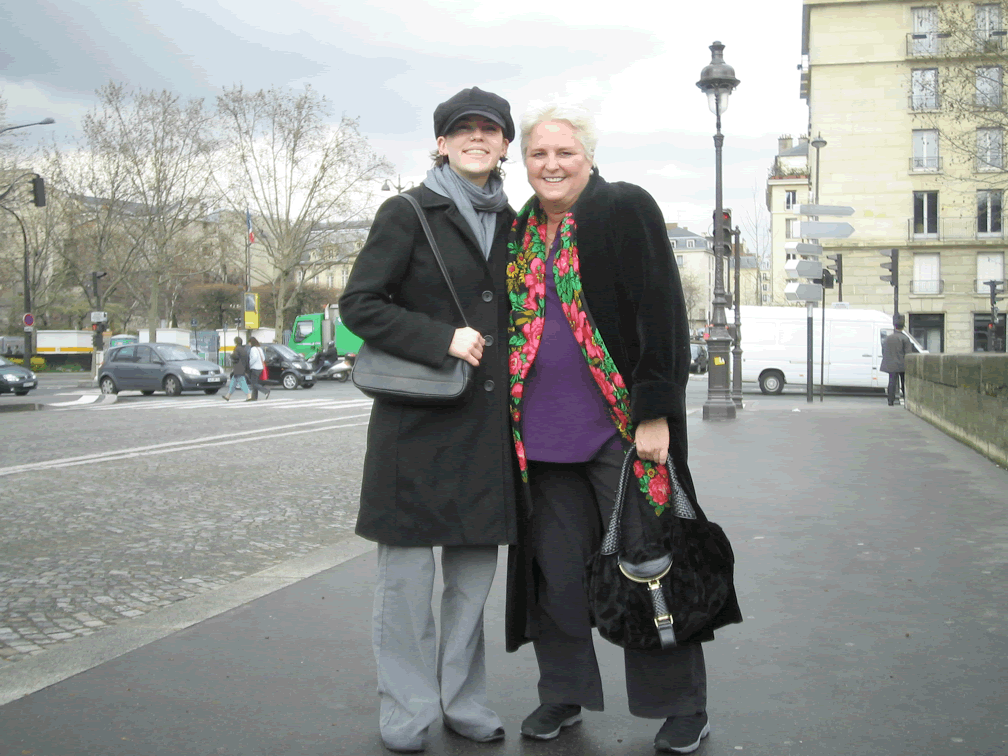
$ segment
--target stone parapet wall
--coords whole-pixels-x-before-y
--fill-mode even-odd
[[[906,403],[909,410],[1002,466],[1008,467],[1008,354],[915,354],[906,356]]]

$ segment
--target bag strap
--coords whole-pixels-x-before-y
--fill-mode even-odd
[[[398,195],[408,200],[413,207],[420,221],[426,236],[456,305],[462,317],[464,323],[466,327],[470,327],[446,266],[441,255],[439,248],[434,238],[426,217],[418,201],[412,196],[406,193]]]
[[[610,555],[619,552],[621,545],[621,523],[625,500],[634,458],[637,457],[636,446],[632,445],[626,454],[621,469],[620,477],[615,496],[611,518],[601,546],[601,554]],[[675,472],[671,456],[667,455],[666,467],[670,481],[674,516],[684,519],[697,519],[699,514],[700,519],[707,520],[700,509],[692,504],[682,487]]]

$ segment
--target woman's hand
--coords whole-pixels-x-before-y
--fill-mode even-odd
[[[469,327],[456,329],[447,354],[463,360],[478,368],[482,357],[485,340],[479,332]]]
[[[654,419],[641,421],[638,426],[635,433],[635,443],[638,456],[643,460],[655,462],[662,465],[666,462],[670,440],[669,430],[666,418],[662,417]]]

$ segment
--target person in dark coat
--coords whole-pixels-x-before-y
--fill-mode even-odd
[[[894,406],[896,402],[897,381],[901,394],[905,397],[905,354],[917,351],[909,337],[902,331],[905,325],[905,319],[903,315],[898,314],[893,317],[894,331],[888,334],[883,343],[882,360],[879,369],[889,374],[889,378],[887,390],[887,401],[889,406]]]
[[[234,348],[231,354],[232,369],[231,376],[226,390],[222,396],[223,400],[229,400],[232,393],[238,387],[248,398],[251,394],[247,381],[248,367],[248,356],[247,347],[243,346],[243,341],[241,337],[234,337]]]
[[[540,671],[538,688],[541,705],[525,719],[520,730],[526,737],[550,740],[581,719],[581,709],[601,710],[604,702],[585,584],[585,561],[597,549],[612,510],[621,466],[632,443],[638,452],[627,500],[635,502],[624,522],[635,540],[660,538],[673,503],[665,463],[669,455],[687,499],[697,501],[687,462],[685,394],[691,360],[687,317],[679,276],[660,210],[646,190],[628,183],[607,183],[592,165],[596,140],[593,116],[583,108],[558,101],[534,106],[521,122],[521,149],[535,195],[518,214],[509,244],[508,288],[512,305],[509,365],[513,435],[529,514],[517,548],[509,549],[506,631],[509,652],[532,640]],[[626,682],[631,714],[666,719],[654,741],[658,751],[691,752],[709,731],[706,709],[706,676],[701,641],[713,638],[712,627],[667,651],[625,651]],[[734,593],[716,626],[742,620]]]
[[[483,617],[484,604],[496,570],[498,545],[516,542],[518,531],[507,401],[507,300],[505,276],[507,234],[514,216],[506,201],[499,169],[515,131],[507,100],[474,87],[460,92],[435,109],[436,159],[421,186],[409,190],[425,213],[471,327],[465,327],[413,207],[403,198],[390,198],[380,207],[339,302],[342,321],[367,343],[389,353],[436,367],[451,354],[475,366],[475,393],[462,406],[418,407],[375,400],[368,431],[357,535],[378,542],[378,578],[374,606],[374,649],[377,663],[381,735],[387,747],[400,751],[423,750],[430,725],[441,717],[447,728],[481,743],[505,737],[501,720],[487,705]],[[443,594],[439,643],[431,607],[434,576],[433,546],[442,546]]]

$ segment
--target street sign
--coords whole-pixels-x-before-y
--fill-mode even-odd
[[[817,279],[822,278],[822,274],[823,268],[821,262],[814,260],[791,259],[786,262],[784,267],[785,277],[790,279],[803,278]]]
[[[823,252],[823,248],[821,245],[804,242],[792,242],[785,242],[785,252],[795,254],[810,256],[820,256]]]
[[[788,301],[805,302],[818,302],[822,301],[823,295],[823,290],[820,284],[793,281],[786,284],[785,289],[785,298]]]
[[[800,222],[801,235],[805,238],[819,239],[828,238],[834,238],[839,239],[848,237],[853,233],[854,229],[848,222],[804,221]]]
[[[798,215],[819,216],[848,216],[853,215],[854,211],[853,207],[847,206],[815,205],[817,204],[801,204],[798,208]]]
[[[23,325],[27,328],[31,328],[34,324],[34,316],[30,313],[25,313],[23,317]]]
[[[103,311],[92,311],[90,314],[90,318],[92,323],[103,323],[108,321],[107,312]]]

